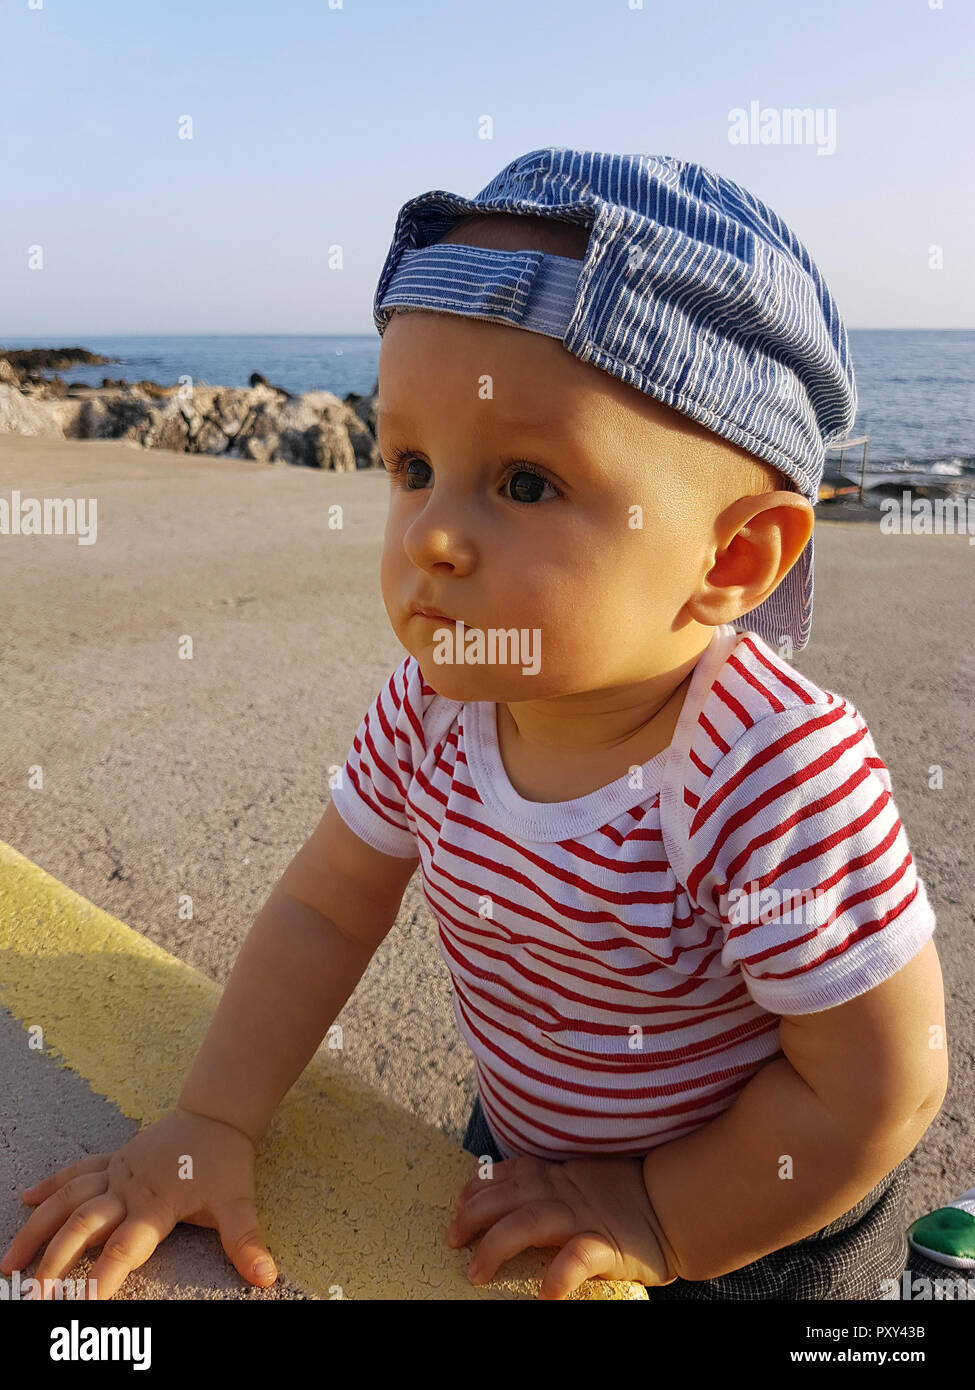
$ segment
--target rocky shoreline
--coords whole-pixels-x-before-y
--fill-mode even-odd
[[[120,360],[101,357],[80,348],[5,350],[0,345],[0,433],[84,440],[119,440],[138,448],[153,448],[284,465],[343,471],[384,467],[375,437],[378,379],[369,396],[311,391],[296,396],[254,372],[246,388],[193,385],[188,380],[172,387],[145,380],[133,383],[106,377],[98,387],[66,383],[56,372],[77,364],[98,365]],[[973,475],[905,482],[894,471],[888,480],[872,487],[861,502],[856,496],[820,497],[816,514],[838,520],[874,520],[883,498],[901,499],[906,487],[918,498],[971,498],[975,492]]]
[[[131,383],[106,377],[98,387],[66,383],[61,377],[44,375],[80,363],[96,365],[112,361],[78,348],[0,351],[0,433],[71,439],[115,439],[140,447],[345,471],[383,466],[374,433],[378,380],[370,396],[348,393],[343,399],[328,391],[314,391],[295,396],[254,372],[246,389],[183,383],[167,387],[148,381]]]

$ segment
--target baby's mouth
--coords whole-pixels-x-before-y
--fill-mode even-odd
[[[451,624],[458,622],[463,624],[463,620],[459,618],[455,619],[431,610],[414,610],[413,616],[429,621]]]

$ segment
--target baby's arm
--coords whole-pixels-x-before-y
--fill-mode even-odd
[[[660,1227],[673,1253],[676,1274],[690,1281],[715,1278],[818,1231],[851,1208],[913,1149],[939,1110],[946,1093],[948,1070],[942,976],[932,939],[894,975],[846,1004],[809,1014],[781,1017],[780,1044],[785,1056],[765,1065],[748,1083],[730,1108],[694,1133],[651,1150],[643,1164],[644,1181]]]
[[[388,856],[371,848],[347,828],[333,804],[271,893],[245,941],[202,1046],[172,1113],[144,1128],[117,1151],[89,1156],[56,1172],[22,1195],[34,1210],[0,1260],[3,1273],[24,1268],[47,1243],[33,1279],[46,1298],[50,1280],[61,1280],[89,1245],[104,1247],[91,1272],[88,1297],[111,1299],[132,1270],[145,1263],[158,1243],[181,1221],[218,1229],[225,1249],[243,1277],[264,1287],[274,1273],[254,1202],[254,1151],[276,1106],[304,1068],[395,919],[404,888],[419,860]],[[186,1183],[180,1157],[192,1152],[199,1171]]]
[[[207,1034],[179,1096],[178,1107],[236,1126],[258,1143],[279,1103],[304,1069],[354,989],[377,948],[394,923],[405,888],[419,861],[381,854],[353,833],[330,803],[313,835],[290,863],[255,920],[226,985]]]

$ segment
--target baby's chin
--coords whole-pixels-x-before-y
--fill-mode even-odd
[[[511,682],[492,680],[490,671],[486,667],[452,665],[435,661],[430,648],[414,653],[425,683],[446,698],[460,702],[471,702],[482,701],[491,702],[506,701],[506,698],[499,688]]]
[[[410,651],[416,660],[425,683],[443,697],[461,703],[483,702],[508,704],[536,699],[559,693],[541,688],[538,677],[523,673],[520,667],[506,668],[488,664],[453,664],[435,661],[431,646]]]

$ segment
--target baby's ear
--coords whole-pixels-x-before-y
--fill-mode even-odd
[[[780,496],[770,492],[745,494],[724,508],[715,521],[716,548],[711,566],[696,592],[687,601],[687,611],[697,621],[707,626],[733,622],[763,602],[773,593],[802,554],[810,536],[815,518],[811,504],[800,495],[787,502]]]

